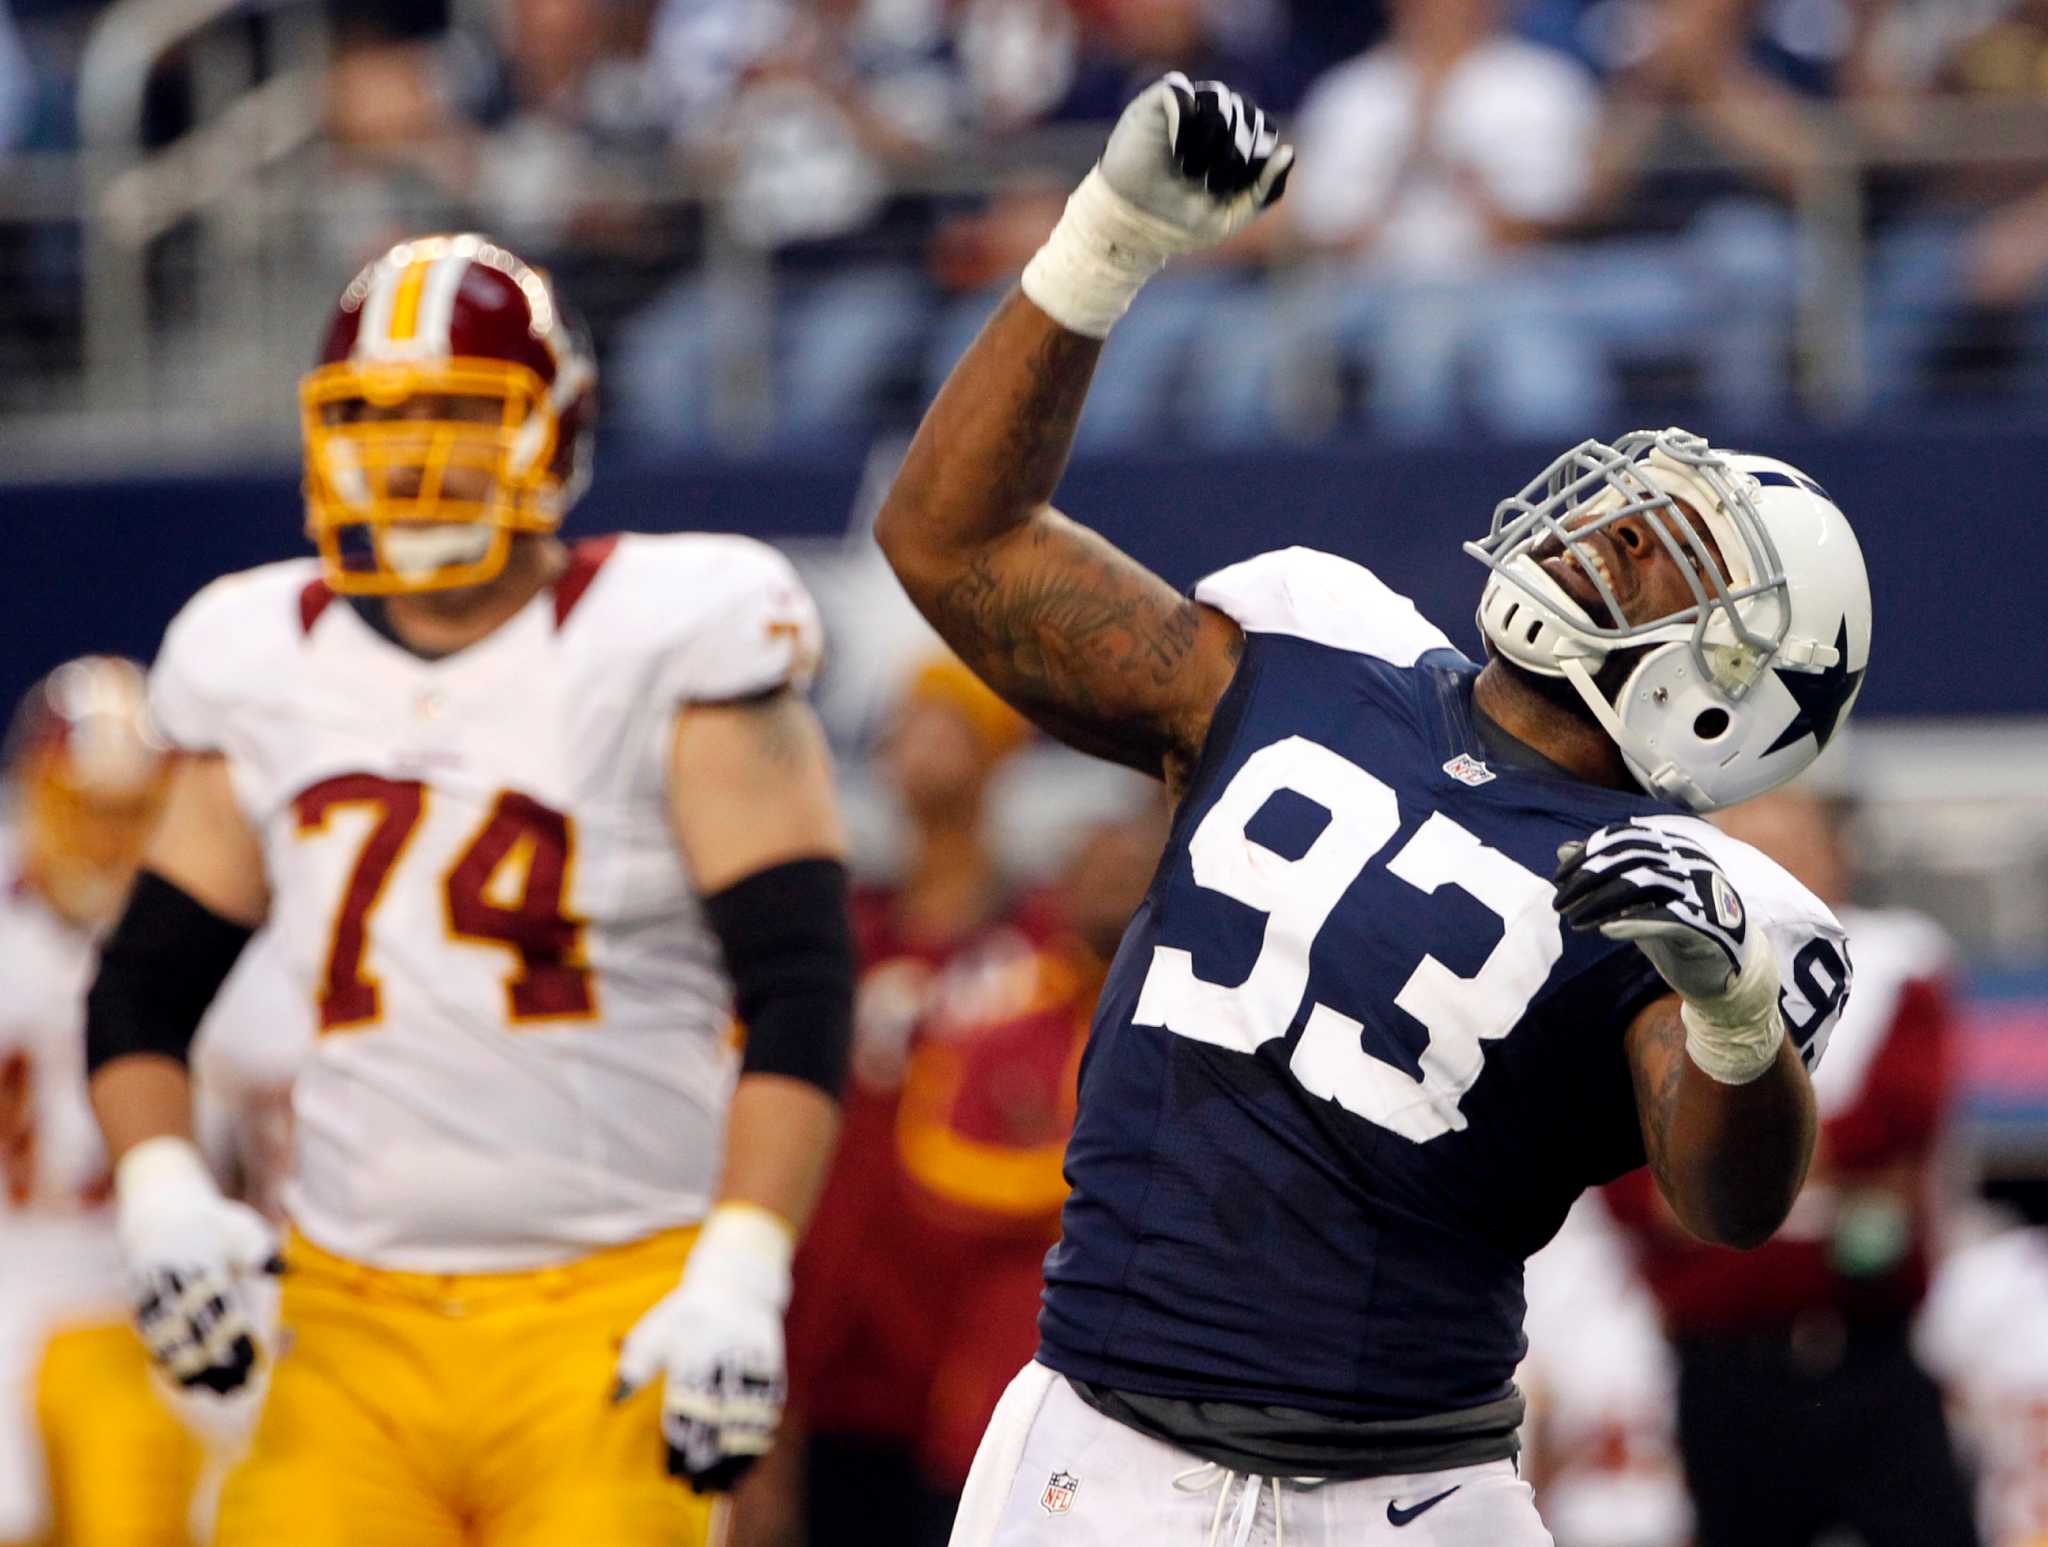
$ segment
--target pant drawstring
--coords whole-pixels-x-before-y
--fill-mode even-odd
[[[1223,1540],[1223,1524],[1234,1482],[1239,1484],[1235,1509],[1230,1511],[1230,1547],[1248,1547],[1255,1524],[1259,1504],[1268,1483],[1272,1490],[1276,1547],[1285,1547],[1281,1478],[1241,1473],[1209,1461],[1175,1474],[1171,1484],[1180,1491],[1200,1493],[1216,1487],[1218,1494],[1208,1537],[1208,1547],[1217,1547]]]

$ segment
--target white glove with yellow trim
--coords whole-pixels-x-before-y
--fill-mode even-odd
[[[627,1335],[617,1365],[613,1401],[621,1401],[663,1374],[662,1430],[668,1447],[668,1472],[701,1493],[726,1491],[772,1445],[786,1399],[784,1316],[790,1296],[795,1232],[780,1216],[753,1204],[729,1203],[717,1207],[706,1220],[676,1288],[650,1309]]]
[[[1097,165],[1072,195],[1054,232],[1024,270],[1021,286],[1028,297],[1062,326],[1089,337],[1105,338],[1143,284],[1172,257],[1218,244],[1235,233],[1281,196],[1295,154],[1263,111],[1218,81],[1196,83],[1173,71],[1149,87],[1122,112]]]
[[[259,1359],[256,1330],[242,1286],[247,1277],[281,1269],[275,1234],[254,1209],[222,1196],[197,1149],[185,1139],[163,1135],[133,1146],[116,1166],[117,1233],[134,1289],[138,1329],[153,1359],[178,1385],[225,1395],[244,1386]]]

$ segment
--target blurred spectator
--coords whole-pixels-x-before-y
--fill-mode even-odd
[[[1479,297],[1510,268],[1513,254],[1576,214],[1585,196],[1599,109],[1593,80],[1563,53],[1512,37],[1502,0],[1391,0],[1388,40],[1327,74],[1313,86],[1292,132],[1300,156],[1277,217],[1257,239],[1269,249],[1297,247],[1315,259],[1271,301],[1261,296],[1222,313],[1210,331],[1203,369],[1209,434],[1236,441],[1313,428],[1334,406],[1289,391],[1298,381],[1325,388],[1351,369],[1365,372],[1371,418],[1390,434],[1437,435],[1458,420],[1461,374],[1470,372],[1478,401],[1490,401],[1503,376],[1495,361],[1474,355],[1486,332]],[[1300,364],[1320,360],[1326,368],[1303,375]]]
[[[645,18],[635,0],[489,0],[475,24],[436,34],[397,14],[351,13],[339,20],[329,93],[328,132],[355,187],[356,229],[337,233],[343,253],[359,254],[424,225],[473,225],[519,247],[554,269],[604,267],[609,284],[581,287],[614,307],[642,299],[619,269],[673,255],[635,197],[664,136],[645,53]],[[599,305],[595,320],[602,328],[612,308]]]
[[[1804,98],[1832,92],[1837,70],[1855,51],[1882,0],[1834,0],[1806,8],[1803,22],[1783,0],[1609,0],[1585,33],[1595,63],[1609,73],[1614,112],[1603,140],[1595,205],[1609,209],[1635,193],[1645,174],[1642,157],[1660,137],[1701,135],[1747,169],[1733,182],[1713,173],[1711,186],[1692,192],[1695,202],[1744,185],[1766,189],[1785,202],[1801,196],[1826,155],[1826,147],[1805,109]]]
[[[1523,284],[1498,296],[1497,339],[1519,414],[1555,432],[1624,414],[1709,412],[1723,426],[1758,425],[1781,415],[1789,398],[1795,305],[1815,270],[1789,206],[1815,193],[1829,149],[1805,105],[1852,74],[1882,0],[1599,0],[1550,0],[1551,24],[1576,9],[1571,34],[1606,79],[1608,101],[1581,224],[1584,236]],[[1674,152],[1699,157],[1730,165],[1658,170]]]
[[[1132,816],[1093,823],[1076,840],[1046,900],[1054,932],[1038,956],[1033,1001],[979,1025],[941,1026],[913,1046],[898,1121],[898,1155],[908,1182],[911,1211],[933,1232],[952,1239],[960,1261],[948,1290],[927,1286],[926,1302],[939,1325],[943,1353],[933,1377],[919,1449],[923,1474],[952,1500],[959,1496],[985,1428],[1004,1389],[1035,1353],[1044,1255],[1059,1237],[1059,1213],[1067,1193],[1062,1162],[1074,1115],[1078,1066],[1107,967],[1157,865],[1166,835],[1165,809],[1147,789],[1144,804]]]
[[[599,349],[608,349],[615,330],[668,282],[678,250],[690,251],[690,226],[643,201],[648,177],[658,165],[668,136],[656,77],[647,57],[648,6],[644,0],[491,0],[481,27],[459,27],[437,53],[437,74],[466,132],[477,131],[475,162],[465,196],[473,221],[549,269],[559,286],[575,291]]]
[[[8,987],[0,1013],[0,1318],[0,1543],[59,1541],[74,1547],[184,1547],[186,1511],[201,1457],[152,1382],[146,1351],[128,1323],[127,1285],[109,1204],[112,1183],[85,1089],[83,1000],[101,934],[120,912],[165,792],[170,758],[147,724],[142,671],[129,661],[90,656],[64,665],[36,686],[15,717],[5,748],[9,827],[0,837],[0,978]]]
[[[956,661],[945,656],[928,661],[910,680],[879,750],[879,768],[903,804],[910,835],[900,879],[855,893],[855,923],[860,959],[854,1052],[835,1164],[801,1251],[789,1327],[792,1402],[783,1443],[742,1497],[743,1540],[903,1546],[945,1540],[952,1514],[946,1481],[929,1476],[922,1463],[928,1406],[949,1342],[952,1287],[981,1254],[936,1220],[906,1168],[899,1129],[922,1133],[916,1102],[905,1119],[908,1069],[929,1039],[962,1039],[1042,1005],[1040,957],[1054,929],[1043,905],[1011,895],[982,831],[989,780],[1026,738],[1027,726]],[[766,1521],[786,1497],[808,1497],[808,1536],[792,1521]]]
[[[163,795],[167,757],[146,727],[141,671],[125,661],[88,657],[52,673],[23,706],[7,742],[7,826],[0,830],[0,976],[9,988],[0,1012],[0,1334],[0,1543],[82,1547],[177,1547],[210,1539],[213,1494],[252,1430],[263,1382],[230,1399],[181,1393],[154,1379],[129,1319],[127,1280],[115,1239],[105,1155],[89,1107],[84,1073],[83,996],[99,937],[120,910]],[[224,1185],[274,1214],[288,1149],[290,1083],[313,1034],[310,1004],[289,984],[269,935],[245,954],[201,1024],[193,1049],[201,1140]],[[275,1296],[257,1287],[258,1315],[274,1317]]]
[[[35,113],[37,84],[7,1],[0,0],[0,154],[12,149],[26,138]]]
[[[2048,1542],[2048,1159],[2039,1155],[1993,1158],[1987,1165],[1983,1188],[1989,1207],[1973,1239],[1950,1252],[1939,1266],[1918,1330],[1917,1347],[1944,1385],[1977,1464],[1979,1516],[1987,1547],[2044,1547]]]
[[[2002,387],[2029,398],[2048,385],[2048,191],[2037,166],[2024,160],[1944,166],[1915,178],[1904,215],[1876,239],[1868,297],[1868,365],[1876,406],[1925,405],[1932,390],[1975,403]],[[2048,104],[2048,4],[2040,0],[1984,0],[1974,5],[1922,6],[1884,35],[1892,114],[1881,126],[1910,147],[1928,127],[1918,108],[1929,101],[2026,110]]]
[[[1909,1349],[1910,1321],[1926,1290],[1933,1164],[1943,1125],[1953,1017],[1947,993],[1948,949],[1936,926],[1917,914],[1844,908],[1852,877],[1844,808],[1796,785],[1720,815],[1722,826],[1772,856],[1843,915],[1856,968],[1854,991],[1814,1078],[1822,1129],[1809,1177],[1788,1221],[1765,1247],[1746,1254],[1703,1245],[1684,1233],[1643,1171],[1607,1188],[1609,1207],[1631,1231],[1678,1357],[1678,1432],[1696,1510],[1698,1547],[1809,1547],[1846,1527],[1870,1547],[1968,1547],[1977,1540],[1937,1391]],[[1809,997],[1841,993],[1811,964],[1793,960],[1781,968]]]
[[[443,89],[436,40],[388,30],[366,15],[339,23],[326,84],[325,136],[334,153],[333,196],[321,203],[324,253],[342,269],[416,230],[463,227],[462,191],[469,186],[476,148]]]
[[[931,217],[927,201],[892,194],[893,175],[930,159],[958,109],[956,84],[947,66],[948,20],[940,0],[832,0],[806,7],[775,0],[666,0],[652,34],[654,65],[680,152],[716,188],[717,224],[702,268],[679,280],[625,331],[615,371],[625,422],[648,445],[687,449],[771,429],[791,444],[817,443],[865,426],[887,381],[912,368],[930,305],[925,286],[905,257],[921,243]],[[749,378],[743,369],[758,358],[769,361],[770,379]]]
[[[1558,1547],[1681,1547],[1691,1539],[1691,1508],[1680,1467],[1673,1418],[1675,1372],[1653,1300],[1634,1268],[1627,1242],[1597,1192],[1580,1197],[1556,1237],[1527,1262],[1525,1274],[1527,1356],[1516,1377],[1529,1402],[1521,1469],[1536,1491],[1537,1506]]]
[[[494,0],[485,31],[462,29],[451,36],[441,65],[454,101],[465,120],[487,132],[472,198],[491,230],[522,250],[557,255],[569,237],[581,248],[615,246],[629,217],[606,209],[603,196],[624,194],[616,168],[622,154],[639,156],[641,166],[663,138],[652,76],[640,58],[645,42],[635,7],[624,0]]]
[[[1034,52],[1052,66],[1027,78],[1060,83],[1029,104],[1034,125],[1087,124],[1091,133],[1105,129],[1141,89],[1171,69],[1195,79],[1223,78],[1271,111],[1290,105],[1293,63],[1285,54],[1287,17],[1261,0],[1078,0],[1072,10],[1040,6]],[[1241,291],[1244,264],[1228,252],[1177,265],[1151,285],[1146,303],[1120,324],[1098,367],[1076,440],[1083,450],[1140,445],[1166,430],[1188,388],[1207,389],[1189,370],[1190,351],[1210,323],[1212,306]],[[923,396],[929,399],[1055,223],[1073,179],[1070,168],[1047,166],[1007,175],[985,207],[942,223],[931,247],[930,270],[940,290],[950,295],[925,352]],[[969,28],[961,37],[977,124],[984,134],[1022,125],[1019,92],[994,92],[999,62]]]
[[[1002,1391],[1034,1351],[1043,1255],[1057,1238],[1078,1061],[1107,964],[1159,858],[1165,813],[1150,796],[1131,814],[1088,824],[1043,893],[1018,897],[1004,885],[982,831],[988,781],[1023,738],[1024,725],[958,663],[945,657],[918,670],[901,702],[879,757],[910,818],[911,840],[902,879],[856,897],[863,966],[857,1005],[857,1042],[840,1152],[800,1260],[790,1330],[793,1407],[781,1449],[743,1489],[736,1518],[736,1547],[844,1547],[943,1544],[980,1435]]]

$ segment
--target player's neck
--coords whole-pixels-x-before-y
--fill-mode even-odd
[[[451,654],[488,636],[524,608],[539,591],[557,579],[566,562],[566,549],[553,537],[531,537],[513,542],[504,570],[485,584],[445,591],[394,595],[385,599],[384,617],[392,634],[409,650],[432,659]]]
[[[1473,688],[1473,704],[1500,729],[1571,774],[1592,784],[1627,790],[1638,788],[1612,740],[1577,700],[1568,684],[1559,684],[1562,692],[1548,692],[1543,684],[1494,657],[1483,668]]]

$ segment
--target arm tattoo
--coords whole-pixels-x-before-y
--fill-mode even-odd
[[[1638,1056],[1631,1063],[1638,1114],[1644,1141],[1646,1157],[1661,1185],[1670,1179],[1673,1137],[1671,1132],[1686,1058],[1683,1024],[1675,1010],[1666,1013],[1660,1009],[1641,1027]]]
[[[1023,393],[1010,412],[1009,423],[996,463],[1005,473],[998,493],[1004,498],[1027,510],[1049,497],[1063,472],[1100,348],[1100,342],[1061,330],[1051,330],[1025,363]]]
[[[1157,775],[1201,745],[1210,712],[1234,664],[1235,629],[1204,622],[1204,610],[1097,534],[1067,520],[1048,504],[1064,468],[1101,344],[1052,324],[1015,293],[962,360],[925,419],[877,521],[877,536],[920,610],[991,687],[1053,734],[1073,745]]]
[[[1195,653],[1199,608],[1096,536],[1049,514],[1026,534],[1026,552],[980,552],[932,596],[928,611],[955,649],[995,687],[1056,734],[1103,754],[1156,773],[1162,758],[1184,738],[1153,709]],[[1242,641],[1232,637],[1233,663]]]

